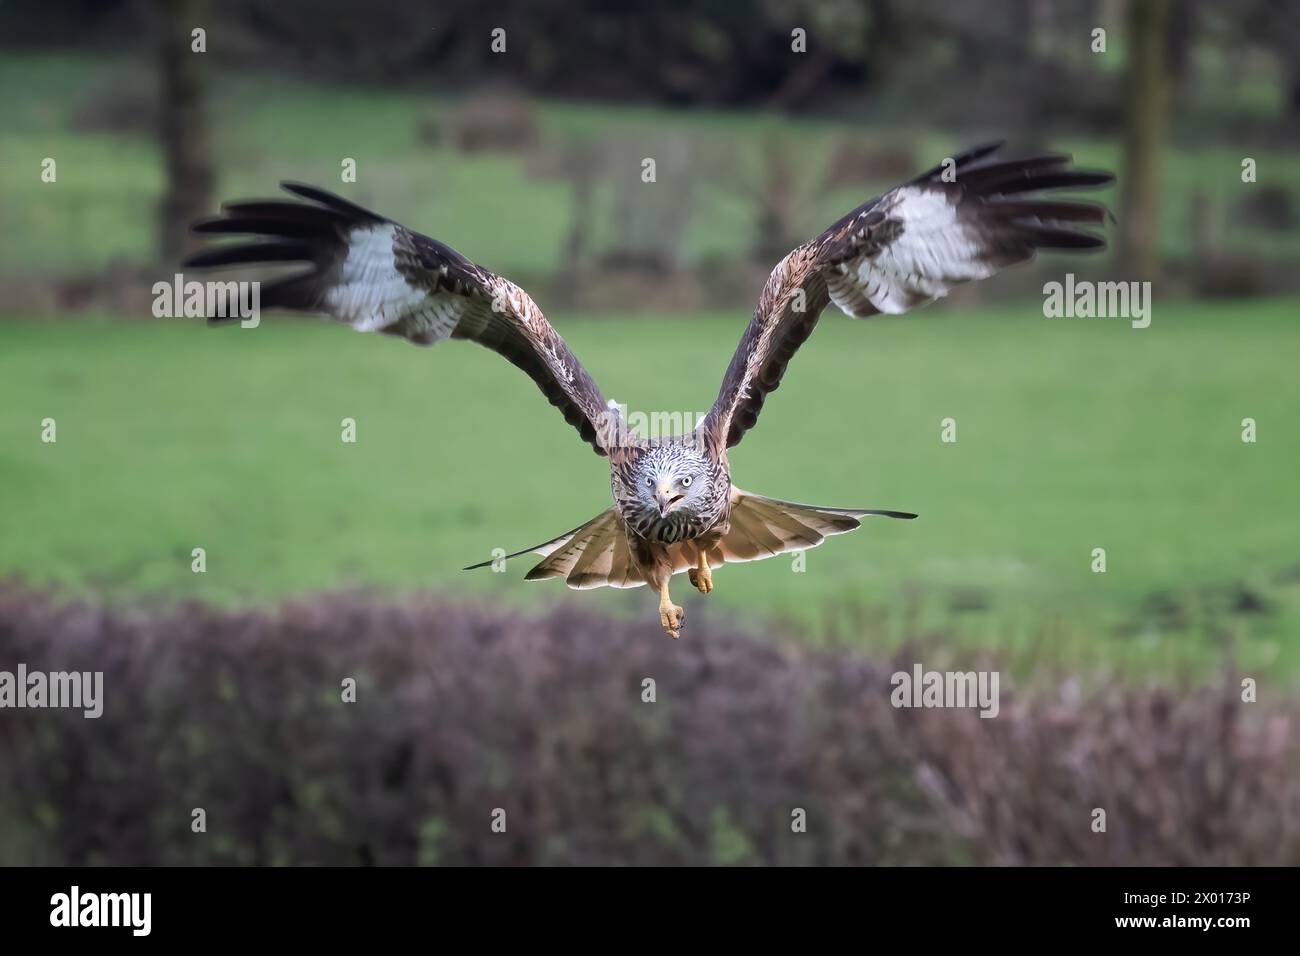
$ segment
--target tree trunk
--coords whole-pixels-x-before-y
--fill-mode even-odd
[[[193,52],[191,32],[198,27],[206,28],[210,25],[206,0],[156,0],[154,7],[157,13],[157,50],[160,81],[159,134],[165,169],[165,191],[160,212],[159,257],[162,262],[174,262],[193,246],[188,227],[191,220],[211,213],[215,178],[211,159],[206,100],[205,63],[208,52]]]
[[[1127,76],[1125,86],[1125,127],[1122,188],[1120,249],[1122,266],[1130,275],[1146,280],[1156,279],[1160,266],[1158,221],[1159,199],[1162,180],[1162,156],[1169,97],[1169,82],[1167,53],[1171,17],[1169,0],[1130,0],[1127,21]]]

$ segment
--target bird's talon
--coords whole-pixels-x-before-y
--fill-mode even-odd
[[[674,605],[667,605],[660,608],[661,625],[673,640],[680,638],[680,631],[684,624],[684,608]]]
[[[708,567],[688,568],[688,576],[691,584],[696,587],[699,592],[703,594],[709,594],[713,589],[711,575],[711,571]]]

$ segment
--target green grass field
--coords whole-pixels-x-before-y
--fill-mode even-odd
[[[1299,457],[1293,419],[1300,397],[1293,361],[1300,347],[1295,303],[1156,306],[1152,328],[1133,331],[1124,320],[1047,320],[1032,303],[991,314],[928,309],[922,316],[859,323],[829,313],[732,461],[737,484],[761,493],[817,504],[908,509],[921,513],[917,522],[876,521],[809,553],[803,574],[786,557],[719,570],[709,603],[757,619],[782,618],[811,639],[831,631],[876,648],[922,632],[972,646],[1002,648],[1021,661],[1096,664],[1136,671],[1215,667],[1225,656],[1281,674],[1300,668],[1294,635],[1300,619]],[[454,342],[429,350],[314,322],[281,319],[255,330],[211,329],[192,321],[0,321],[0,571],[100,596],[255,602],[337,585],[436,590],[503,601],[547,601],[570,593],[557,583],[524,584],[525,558],[504,574],[458,571],[465,564],[553,537],[609,505],[608,471],[516,370],[484,350]],[[612,321],[552,317],[609,396],[641,411],[704,412],[746,319],[739,314]],[[649,593],[604,590],[572,596],[578,602],[645,617],[647,639],[660,639]],[[957,419],[957,443],[939,441],[944,417]],[[1244,417],[1258,421],[1258,443],[1240,441]],[[1095,547],[1107,549],[1107,574],[1089,570]],[[190,571],[194,547],[207,549],[207,573]],[[340,441],[345,416],[357,421],[357,443]],[[56,420],[57,442],[41,443],[41,421]]]

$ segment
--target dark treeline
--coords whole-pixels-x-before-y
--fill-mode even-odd
[[[666,104],[861,110],[924,103],[932,117],[936,106],[966,120],[1000,121],[1005,108],[1028,126],[1049,123],[1067,96],[1076,130],[1081,111],[1100,127],[1118,130],[1124,77],[1100,68],[1091,48],[1092,30],[1105,27],[1112,43],[1125,44],[1127,3],[1098,1],[996,0],[957,4],[941,0],[728,0],[724,3],[678,0],[634,6],[613,0],[504,0],[447,0],[433,4],[373,0],[360,7],[348,0],[235,0],[200,6],[214,57],[229,64],[371,82],[475,84],[490,76],[520,85],[531,93]],[[1195,44],[1268,50],[1286,67],[1290,112],[1300,116],[1300,21],[1293,5],[1277,0],[1243,0],[1228,7],[1199,0],[1175,3],[1162,28],[1176,97],[1195,69]],[[73,47],[103,52],[141,44],[161,6],[187,6],[178,0],[81,0],[53,5],[27,0],[0,8],[0,42],[10,49]],[[505,55],[492,41],[496,29],[504,30]]]

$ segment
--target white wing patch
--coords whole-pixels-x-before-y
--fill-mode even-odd
[[[997,264],[986,260],[987,247],[972,224],[960,218],[949,194],[939,190],[920,187],[902,187],[886,215],[901,224],[901,233],[877,250],[840,263],[827,272],[827,285],[831,300],[849,316],[864,317],[878,312],[897,315],[946,295],[957,283],[989,277],[999,270]]]
[[[348,238],[347,253],[341,265],[337,284],[327,292],[325,302],[332,314],[358,331],[377,331],[405,318],[413,325],[412,332],[420,331],[422,340],[432,343],[449,337],[468,304],[464,298],[446,294],[431,294],[410,284],[397,268],[393,249],[396,226],[391,223],[351,230]]]

